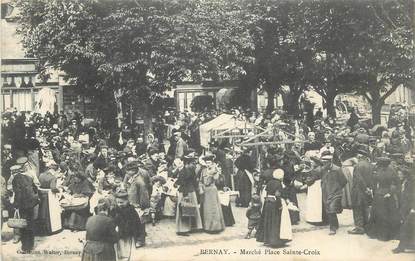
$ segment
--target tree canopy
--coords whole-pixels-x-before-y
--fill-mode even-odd
[[[284,94],[284,109],[297,114],[299,96],[307,89],[314,89],[325,99],[330,116],[335,116],[334,99],[338,93],[354,91],[366,97],[372,106],[373,121],[379,122],[380,109],[389,95],[400,85],[413,86],[414,40],[413,2],[409,0],[382,1],[312,0],[306,1],[254,0],[175,0],[171,1],[155,0],[67,0],[59,1],[37,0],[30,1],[16,0],[21,16],[19,31],[23,37],[23,43],[28,55],[39,59],[42,68],[53,68],[61,70],[79,87],[79,91],[87,95],[106,97],[111,94],[113,101],[125,100],[151,116],[151,105],[155,98],[178,82],[188,79],[198,82],[207,79],[218,81],[240,79],[242,92],[248,92],[259,87],[267,91],[271,100],[276,93],[282,93],[282,86],[289,86],[290,92]],[[250,95],[240,95],[245,98]]]

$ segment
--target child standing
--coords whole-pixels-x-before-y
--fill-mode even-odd
[[[161,176],[156,176],[152,177],[152,184],[153,182],[152,193],[150,199],[150,210],[152,222],[152,225],[155,226],[156,220],[159,220],[162,212],[162,195],[165,191],[164,186],[163,186],[166,182],[166,180]]]
[[[251,201],[247,210],[246,215],[248,219],[248,232],[245,238],[249,239],[251,238],[251,234],[254,229],[257,231],[259,222],[261,217],[261,203],[260,196],[256,194],[252,196]]]
[[[117,250],[118,260],[130,260],[132,247],[135,242],[139,242],[136,240],[140,233],[139,229],[141,229],[139,225],[141,222],[139,217],[133,206],[129,204],[127,190],[119,189],[116,193],[116,200],[117,206],[114,211],[114,218],[115,224],[118,228],[119,240],[117,243]]]

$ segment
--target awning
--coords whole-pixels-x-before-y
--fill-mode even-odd
[[[210,121],[203,124],[199,127],[200,133],[200,138],[201,146],[207,148],[211,138],[211,132],[214,131],[225,130],[237,128],[241,129],[250,128],[254,128],[253,124],[246,121],[239,120],[235,119],[233,115],[229,114],[222,114]]]

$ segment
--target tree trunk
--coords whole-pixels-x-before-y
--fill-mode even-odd
[[[297,91],[291,91],[288,93],[283,95],[283,110],[287,112],[289,116],[290,115],[296,117],[300,116],[299,115],[299,98],[301,94],[301,92]]]
[[[266,87],[267,96],[268,94],[267,100],[266,113],[268,114],[272,112],[275,108],[274,104],[275,92],[275,91],[270,85],[267,89]]]
[[[142,116],[143,116],[144,126],[144,141],[147,142],[147,135],[150,133],[152,133],[152,116],[153,116],[152,112],[152,108],[151,104],[148,103],[150,102],[144,102],[143,106],[144,108]]]
[[[256,112],[258,111],[257,93],[257,88],[253,88],[251,92],[250,105],[250,107],[251,111]]]
[[[120,90],[116,91],[114,89],[114,98],[116,103],[117,113],[117,124],[118,128],[122,128],[121,127],[123,119],[123,111],[121,97],[121,92]]]
[[[325,98],[325,99],[327,111],[327,116],[331,117],[332,119],[336,119],[336,111],[335,107],[334,102],[336,95],[330,95]]]
[[[372,117],[372,121],[373,125],[380,124],[381,122],[381,111],[383,104],[383,102],[379,102],[381,101],[377,102],[372,102],[371,105]]]

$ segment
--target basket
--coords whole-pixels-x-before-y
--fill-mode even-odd
[[[87,197],[83,197],[81,198],[75,198],[68,200],[64,200],[60,201],[60,205],[65,211],[69,211],[73,210],[74,211],[83,209],[87,207],[89,202],[89,200]]]
[[[183,199],[180,203],[181,213],[183,217],[195,217],[197,214],[197,208],[198,206],[190,202],[190,199],[184,198]]]
[[[7,225],[11,228],[13,228],[22,229],[27,227],[27,220],[25,219],[20,218],[20,215],[19,210],[15,210],[14,216],[13,218],[9,218],[8,222],[7,220]]]

